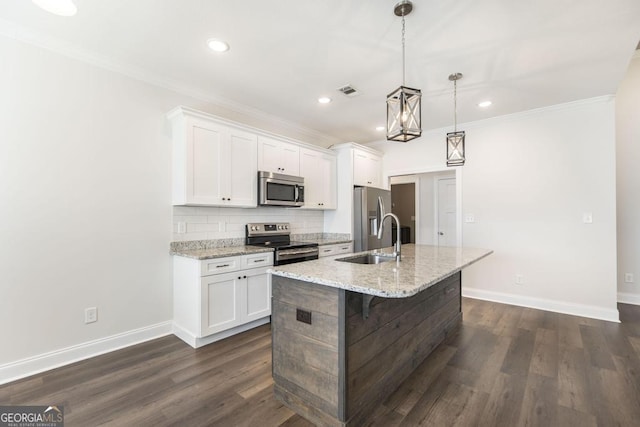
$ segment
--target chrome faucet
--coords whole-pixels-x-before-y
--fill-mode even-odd
[[[378,206],[379,210],[382,215],[379,226],[377,234],[377,239],[382,239],[383,230],[384,222],[387,217],[390,217],[395,220],[397,229],[396,237],[396,241],[394,245],[394,251],[391,255],[395,257],[397,261],[401,261],[401,251],[400,228],[400,223],[399,219],[395,214],[391,213],[384,213],[384,206],[381,196],[378,199]]]

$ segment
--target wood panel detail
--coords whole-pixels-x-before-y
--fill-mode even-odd
[[[441,342],[455,329],[462,319],[459,272],[413,297],[399,299],[375,298],[372,302],[368,319],[362,316],[362,294],[317,285],[277,276],[273,276],[273,370],[277,398],[302,416],[319,425],[358,425],[408,377]],[[295,320],[296,308],[311,311],[313,320],[311,325]]]

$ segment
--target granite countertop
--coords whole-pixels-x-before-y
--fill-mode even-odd
[[[272,267],[269,271],[274,275],[381,297],[396,298],[410,297],[454,274],[466,267],[491,254],[492,250],[475,248],[455,247],[446,247],[408,244],[402,246],[402,260],[398,262],[392,261],[367,265],[336,261],[337,258],[353,257],[359,254],[344,254],[301,263]],[[391,253],[393,248],[384,248],[378,252]],[[360,252],[360,254],[370,253],[374,251]]]
[[[171,252],[172,255],[176,255],[201,260],[219,258],[267,252],[273,252],[273,248],[260,247],[254,246],[243,246],[220,247],[193,249],[176,249]]]

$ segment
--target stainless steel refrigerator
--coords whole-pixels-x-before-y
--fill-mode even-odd
[[[382,239],[377,239],[377,232],[383,213],[377,199],[380,198],[386,212],[391,212],[391,191],[369,187],[354,187],[354,252],[364,251],[392,246],[391,236],[392,222],[390,217],[384,227]]]

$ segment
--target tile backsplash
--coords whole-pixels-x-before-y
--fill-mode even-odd
[[[292,227],[291,234],[299,234],[323,233],[324,211],[306,210],[291,208],[267,207],[261,207],[253,209],[206,207],[173,206],[173,241],[180,241],[245,238],[245,224],[252,222],[290,222]],[[185,223],[185,233],[179,233],[179,223]]]

